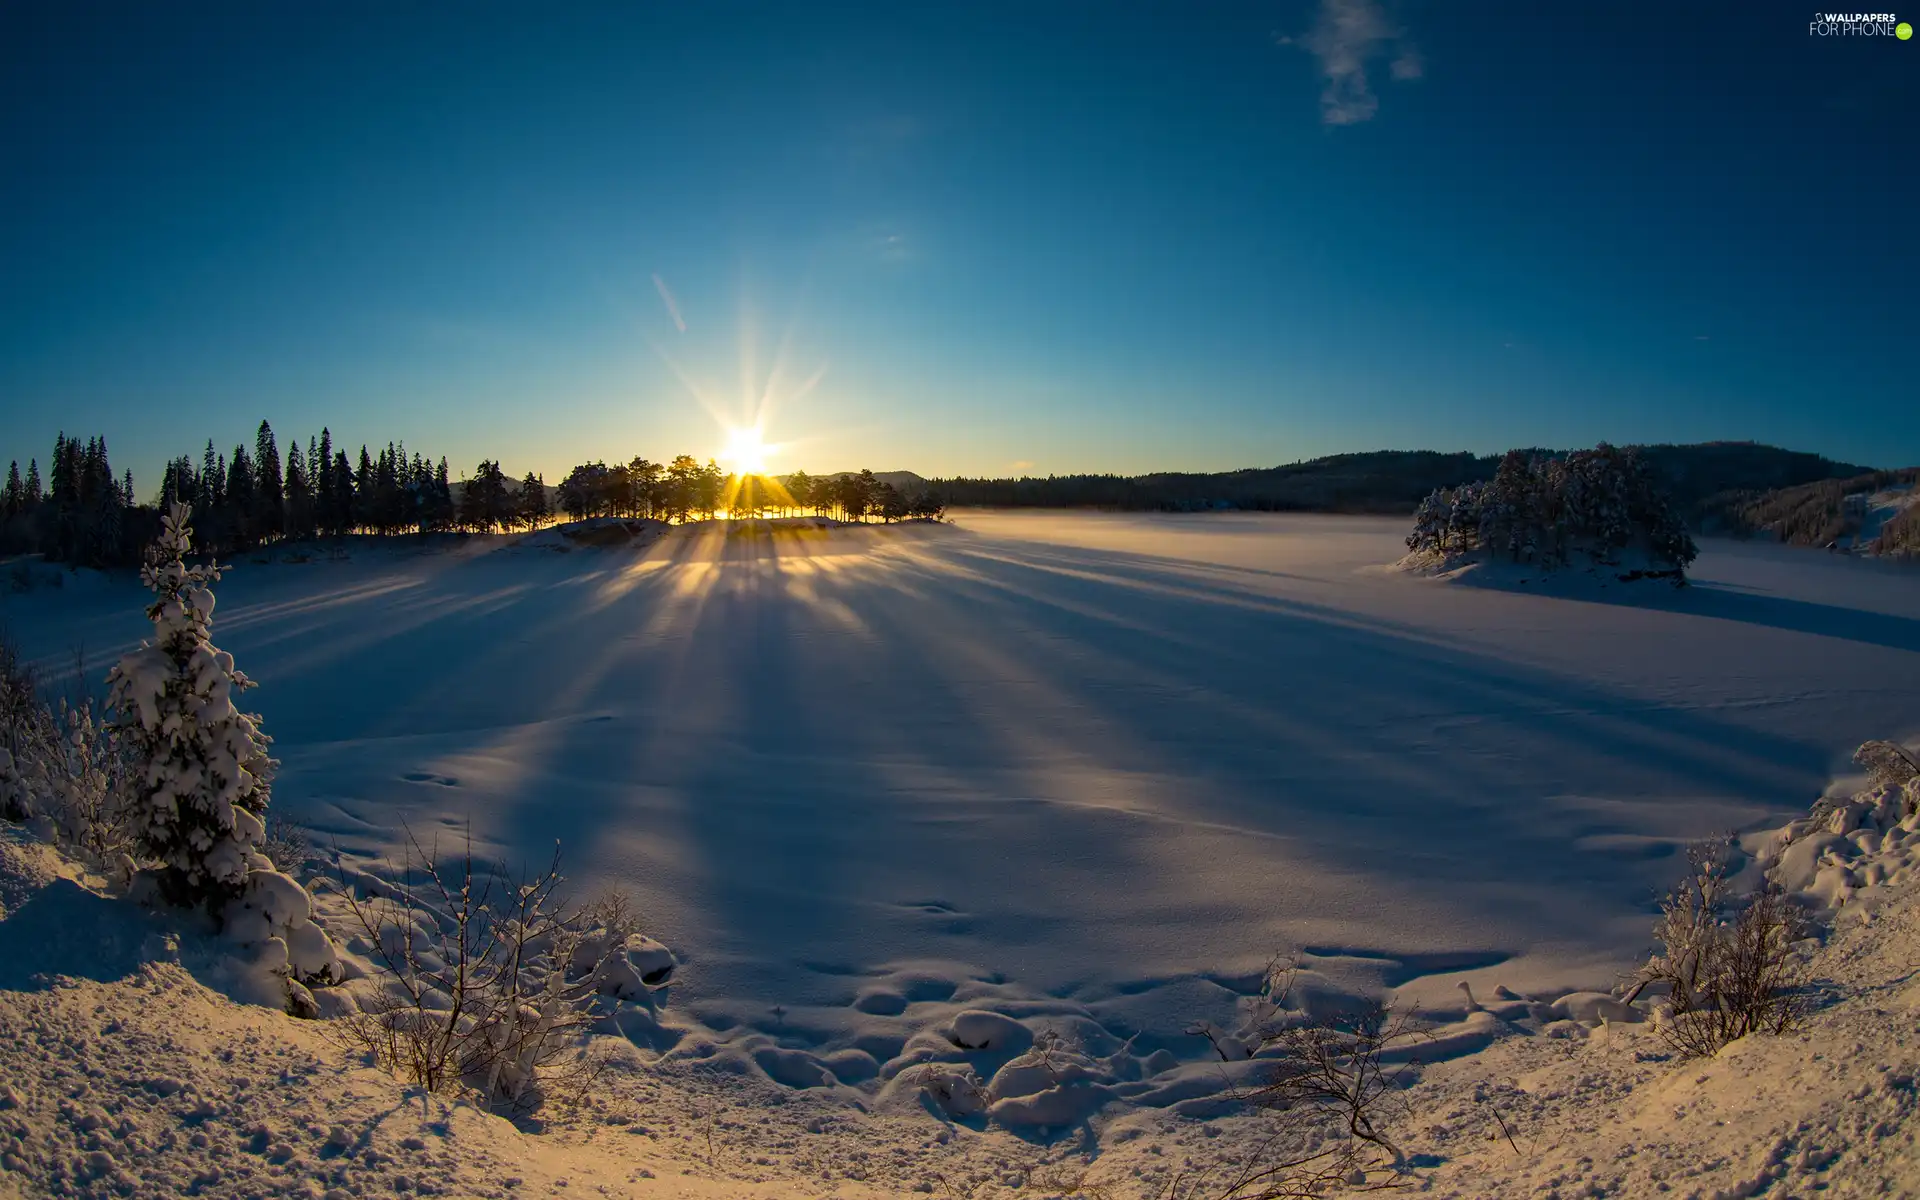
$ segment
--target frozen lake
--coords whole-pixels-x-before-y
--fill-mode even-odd
[[[968,997],[1062,1007],[1159,1038],[1234,1000],[1274,950],[1305,950],[1316,986],[1345,991],[1397,986],[1444,1005],[1459,979],[1537,989],[1607,986],[1645,950],[1653,894],[1671,881],[1679,842],[1783,818],[1810,802],[1861,740],[1920,729],[1920,574],[1799,550],[1708,541],[1688,591],[1650,585],[1580,600],[1439,583],[1379,571],[1400,554],[1404,520],[1302,516],[959,513],[956,526],[733,540],[692,531],[638,553],[473,547],[458,553],[360,552],[355,561],[238,566],[220,587],[213,635],[262,686],[250,695],[283,763],[274,803],[356,854],[389,846],[403,819],[428,836],[469,817],[482,844],[513,859],[541,859],[560,838],[576,884],[623,883],[686,963],[673,1005],[715,1029],[746,1027],[820,1049],[891,1038]],[[58,667],[78,643],[98,668],[144,630],[137,582],[119,579],[6,598],[0,610],[29,652]]]

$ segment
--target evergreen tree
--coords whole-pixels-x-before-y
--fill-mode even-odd
[[[429,523],[432,528],[443,531],[452,528],[456,515],[449,477],[448,463],[443,455],[436,466],[433,479],[429,513]]]
[[[528,528],[535,528],[545,520],[549,513],[548,502],[543,478],[529,471],[522,481],[517,514],[520,524]]]
[[[254,462],[255,471],[252,524],[255,535],[264,541],[284,534],[284,482],[282,464],[275,437],[269,423],[263,419],[257,429]]]
[[[9,520],[23,513],[25,508],[25,489],[16,459],[10,462],[4,493],[4,499],[0,501],[0,515]]]
[[[239,548],[251,547],[257,540],[257,533],[252,524],[256,508],[254,492],[255,476],[252,462],[244,445],[236,445],[227,473],[226,494],[229,534],[233,544]]]
[[[78,471],[75,449],[61,431],[57,436],[50,468],[48,495],[50,519],[43,524],[42,552],[49,557],[64,561],[71,558],[77,543]]]
[[[213,443],[209,438],[203,453],[200,478],[201,482],[201,491],[206,505],[213,506],[218,504],[224,492],[224,467],[218,464]]]
[[[30,510],[38,507],[43,499],[40,474],[37,465],[37,459],[31,459],[24,487],[25,507]]]
[[[376,526],[380,532],[390,534],[397,531],[407,523],[402,487],[397,464],[398,455],[394,445],[390,443],[378,458],[375,470],[374,506]]]
[[[460,522],[465,527],[480,532],[488,532],[511,521],[513,512],[506,486],[506,479],[497,461],[483,459],[473,479],[467,482],[461,499]]]
[[[337,500],[334,488],[333,453],[330,430],[324,427],[319,440],[309,457],[314,479],[316,525],[321,532],[332,536],[336,529]]]
[[[337,450],[334,456],[332,472],[334,498],[333,525],[330,531],[334,536],[341,536],[351,531],[354,526],[353,473],[344,450]]]
[[[211,644],[212,584],[221,577],[217,565],[187,566],[192,541],[187,507],[176,503],[164,519],[162,534],[152,549],[141,579],[156,597],[146,611],[154,626],[154,638],[122,658],[109,674],[110,703],[133,755],[133,818],[142,852],[163,862],[162,891],[176,904],[205,904],[214,911],[240,893],[265,832],[263,819],[275,766],[257,716],[240,712],[232,701],[253,683],[235,667],[232,657]]]
[[[94,438],[89,441],[82,458],[80,481],[81,510],[79,516],[80,542],[80,560],[99,567],[118,561],[121,551],[125,502],[120,483],[112,471],[104,438]]]
[[[369,528],[375,525],[378,514],[378,501],[375,471],[367,446],[363,443],[360,453],[358,467],[353,480],[352,525],[357,528]]]
[[[313,489],[310,483],[306,460],[296,440],[291,445],[287,461],[285,485],[286,501],[286,518],[285,533],[289,540],[307,540],[315,535],[315,507]]]

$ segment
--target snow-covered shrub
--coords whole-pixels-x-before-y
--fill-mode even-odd
[[[1742,901],[1734,898],[1721,845],[1701,844],[1689,849],[1687,874],[1664,899],[1655,932],[1661,948],[1637,974],[1637,983],[1664,988],[1666,1007],[1654,1027],[1673,1048],[1688,1057],[1709,1057],[1736,1039],[1757,1032],[1783,1033],[1802,1015],[1803,1005],[1793,986],[1794,946],[1808,934],[1800,911],[1785,893],[1771,883]]]
[[[25,821],[37,811],[27,766],[28,757],[52,735],[48,727],[50,715],[41,699],[34,673],[22,660],[12,639],[0,630],[0,820]]]
[[[269,812],[265,818],[265,834],[260,850],[277,868],[292,873],[298,871],[314,854],[313,844],[305,829],[275,812]]]
[[[1904,816],[1920,810],[1920,760],[1899,745],[1887,741],[1875,740],[1864,743],[1855,753],[1853,761],[1869,770],[1871,777],[1870,786],[1900,793],[1902,799]]]
[[[114,727],[97,715],[90,700],[71,706],[63,699],[53,713],[52,735],[27,762],[30,789],[45,798],[43,814],[49,818],[59,841],[96,864],[120,866],[135,846],[126,821],[126,789],[127,763]]]
[[[142,854],[161,863],[161,891],[176,904],[205,904],[215,910],[241,895],[265,834],[263,820],[275,764],[257,716],[239,711],[234,697],[253,684],[209,638],[214,599],[210,586],[222,574],[216,564],[189,566],[184,559],[192,549],[187,506],[176,503],[164,519],[161,535],[150,549],[141,579],[155,595],[147,610],[155,636],[121,659],[109,674],[110,702],[134,763],[129,816]]]
[[[500,869],[474,862],[470,841],[456,867],[446,872],[409,831],[407,855],[394,873],[398,881],[361,898],[344,872],[342,881],[354,930],[376,963],[379,992],[334,1024],[345,1042],[411,1082],[435,1091],[469,1087],[510,1110],[529,1111],[546,1102],[555,1082],[582,1077],[567,1070],[580,1061],[582,1037],[601,1017],[600,996],[622,993],[644,973],[664,982],[672,967],[655,961],[651,940],[636,937],[631,904],[623,899],[575,909],[560,897],[559,853],[540,876],[515,884]],[[642,965],[635,968],[636,938]]]
[[[121,870],[133,843],[125,821],[126,750],[112,724],[103,720],[90,699],[50,704],[41,695],[35,675],[22,664],[12,644],[0,636],[0,818],[34,823],[44,836],[98,866]]]
[[[1560,458],[1509,451],[1491,481],[1435,491],[1416,508],[1414,529],[1405,542],[1410,552],[1448,556],[1474,554],[1552,569],[1588,563],[1615,567],[1643,562],[1636,574],[1682,578],[1698,552],[1680,514],[1636,452],[1602,444],[1591,450],[1577,451]]]

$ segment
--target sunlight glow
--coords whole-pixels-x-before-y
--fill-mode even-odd
[[[759,428],[735,428],[730,430],[728,443],[721,455],[721,462],[739,475],[756,475],[764,472],[769,448],[762,442]]]

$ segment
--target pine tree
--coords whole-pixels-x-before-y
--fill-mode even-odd
[[[266,753],[270,739],[260,730],[257,716],[238,711],[233,698],[253,684],[209,638],[214,599],[210,585],[221,577],[218,565],[187,566],[192,537],[187,506],[175,503],[164,518],[162,534],[151,550],[141,579],[156,597],[146,610],[155,630],[153,639],[122,658],[109,674],[110,702],[134,756],[132,816],[142,852],[162,862],[161,890],[175,904],[207,904],[212,911],[240,893],[265,832],[262,820],[276,763]]]
[[[444,531],[451,528],[456,518],[455,508],[451,492],[448,463],[443,455],[436,466],[433,478],[430,512],[430,523],[433,528]]]
[[[50,468],[48,499],[51,519],[43,524],[42,552],[51,558],[64,561],[70,559],[75,545],[77,496],[76,461],[62,430],[57,436]]]
[[[351,531],[355,524],[353,494],[353,473],[344,450],[337,450],[334,456],[332,473],[334,498],[333,523],[333,536],[341,536]]]
[[[22,513],[25,507],[25,489],[16,460],[12,460],[10,464],[4,491],[4,499],[0,501],[0,515],[9,520]]]
[[[225,472],[223,463],[217,460],[213,442],[209,438],[203,453],[200,478],[203,501],[208,508],[217,507],[223,498]]]
[[[286,468],[285,490],[286,494],[286,519],[285,532],[288,540],[306,540],[314,536],[315,520],[315,505],[305,457],[301,451],[296,438],[290,447]]]
[[[229,528],[234,546],[242,548],[250,547],[258,539],[253,524],[255,509],[253,466],[245,446],[237,444],[227,472],[226,493],[226,505],[229,516]]]
[[[518,522],[529,529],[536,527],[544,521],[549,512],[545,486],[542,478],[529,471],[522,481],[517,510]]]
[[[360,452],[359,463],[353,482],[352,524],[357,528],[366,528],[374,526],[378,513],[375,471],[367,446],[363,444]]]
[[[119,559],[124,525],[125,498],[110,465],[105,438],[90,439],[82,460],[80,529],[81,543],[81,560],[97,566],[109,565]]]
[[[263,419],[257,429],[254,462],[255,469],[252,526],[255,536],[264,541],[281,536],[285,529],[284,498],[284,478],[281,460],[275,437],[269,423]]]
[[[494,528],[510,523],[512,512],[506,488],[506,479],[497,460],[482,460],[474,477],[465,487],[460,506],[460,524],[480,532],[491,532]]]
[[[337,500],[334,483],[333,454],[330,429],[324,428],[316,447],[312,447],[309,457],[314,477],[313,484],[315,496],[316,524],[321,532],[331,535],[336,531]]]
[[[37,465],[37,459],[31,459],[24,487],[25,495],[25,507],[30,510],[39,506],[43,499],[40,474]]]

